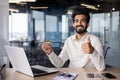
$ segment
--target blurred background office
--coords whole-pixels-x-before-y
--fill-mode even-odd
[[[0,6],[3,6],[2,8],[0,7],[0,27],[1,33],[3,37],[11,46],[16,46],[23,47],[25,50],[28,58],[31,65],[35,64],[39,64],[50,67],[55,67],[50,63],[48,58],[40,48],[41,44],[46,40],[51,40],[54,50],[58,55],[61,50],[63,45],[66,38],[73,34],[74,34],[74,30],[72,26],[72,21],[71,17],[72,11],[70,6],[73,6],[78,5],[82,7],[86,7],[90,12],[91,19],[90,22],[90,26],[88,30],[89,32],[94,34],[98,36],[100,39],[102,43],[107,54],[105,57],[106,63],[107,64],[111,66],[118,67],[120,67],[119,58],[120,60],[120,51],[119,53],[120,47],[120,4],[119,6],[120,2],[119,0],[1,0]],[[31,42],[33,44],[34,44],[32,48],[31,50]],[[33,48],[36,50],[32,50]]]

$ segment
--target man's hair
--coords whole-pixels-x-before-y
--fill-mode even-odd
[[[87,19],[87,23],[89,23],[90,19],[90,15],[88,11],[88,9],[78,6],[77,6],[73,8],[72,19],[74,23],[74,20],[75,16],[81,14],[85,15]]]

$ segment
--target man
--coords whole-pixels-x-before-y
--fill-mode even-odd
[[[102,71],[105,69],[104,57],[103,52],[103,47],[98,37],[87,32],[87,29],[89,25],[90,16],[87,10],[86,9],[77,7],[77,8],[74,9],[73,12],[72,16],[73,20],[73,26],[76,31],[76,34],[73,35],[68,38],[65,42],[61,52],[59,56],[56,55],[52,49],[52,47],[50,41],[47,41],[42,44],[42,48],[43,50],[48,56],[51,62],[57,67],[62,67],[67,60],[69,59],[70,61],[69,67],[76,68],[87,68],[87,67],[91,68],[95,67],[97,70]]]

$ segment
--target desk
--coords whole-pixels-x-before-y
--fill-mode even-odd
[[[94,69],[90,69],[86,68],[88,69],[78,68],[55,68],[58,70],[64,72],[75,72],[79,73],[76,79],[74,80],[85,80],[85,75],[83,74],[87,72],[102,73],[107,72],[111,73],[116,76],[117,76],[117,79],[108,79],[104,77],[103,76],[103,80],[120,80],[120,68],[107,68],[105,71],[101,72],[98,71]],[[6,71],[6,80],[53,80],[54,77],[57,76],[58,73],[51,74],[38,77],[33,78],[28,76],[15,71],[11,68],[7,68]]]
[[[10,40],[10,45],[13,46],[15,46],[22,47],[24,42],[26,41],[20,40],[12,40],[11,42]]]

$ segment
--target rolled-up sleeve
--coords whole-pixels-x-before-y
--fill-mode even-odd
[[[96,68],[97,70],[102,71],[105,69],[105,65],[104,54],[103,55],[104,51],[103,53],[103,48],[102,44],[101,44],[99,39],[97,39],[99,38],[95,39],[95,43],[93,44],[94,50],[94,51],[90,56],[90,58],[92,62]]]
[[[64,64],[68,59],[69,58],[68,55],[66,48],[67,48],[66,45],[67,44],[65,44],[61,52],[60,51],[60,55],[58,56],[53,52],[47,56],[49,57],[49,58],[52,63],[53,64],[57,67],[62,67]]]

